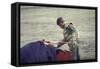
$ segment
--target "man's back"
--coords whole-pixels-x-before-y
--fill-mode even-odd
[[[64,39],[67,41],[73,40],[74,39],[75,40],[77,34],[75,33],[77,33],[76,29],[73,25],[69,26],[70,25],[66,26],[65,24],[64,33],[63,32],[64,36]]]

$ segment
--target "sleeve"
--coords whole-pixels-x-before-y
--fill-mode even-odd
[[[75,35],[77,35],[77,32],[75,27],[73,26],[69,27],[65,27],[67,28],[64,30],[64,37],[65,41],[68,41],[74,37],[72,36],[75,32]]]
[[[64,31],[64,40],[67,41],[71,39],[72,37],[72,35],[68,33],[70,33],[70,31],[66,29]]]

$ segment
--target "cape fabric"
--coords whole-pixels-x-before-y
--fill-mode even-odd
[[[56,48],[51,46],[52,47],[47,47],[43,42],[37,41],[38,42],[33,42],[26,45],[22,48],[20,50],[20,63],[33,63],[44,62],[48,62],[55,61],[56,60],[55,55],[56,57]]]
[[[56,48],[52,46],[46,46],[43,42],[39,41],[35,42],[33,42],[25,45],[25,46],[20,49],[20,62],[21,64],[34,63],[46,62],[61,61],[69,61],[71,59],[71,55],[70,52],[66,51],[65,52],[57,49],[58,48]]]

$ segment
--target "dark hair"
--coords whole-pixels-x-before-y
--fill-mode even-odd
[[[58,17],[57,20],[57,24],[58,26],[63,19],[62,17]]]

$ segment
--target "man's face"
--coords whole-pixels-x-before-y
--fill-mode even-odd
[[[63,29],[64,27],[64,21],[59,23],[59,27]]]
[[[64,20],[62,19],[59,24],[59,26],[60,28],[64,28]]]

